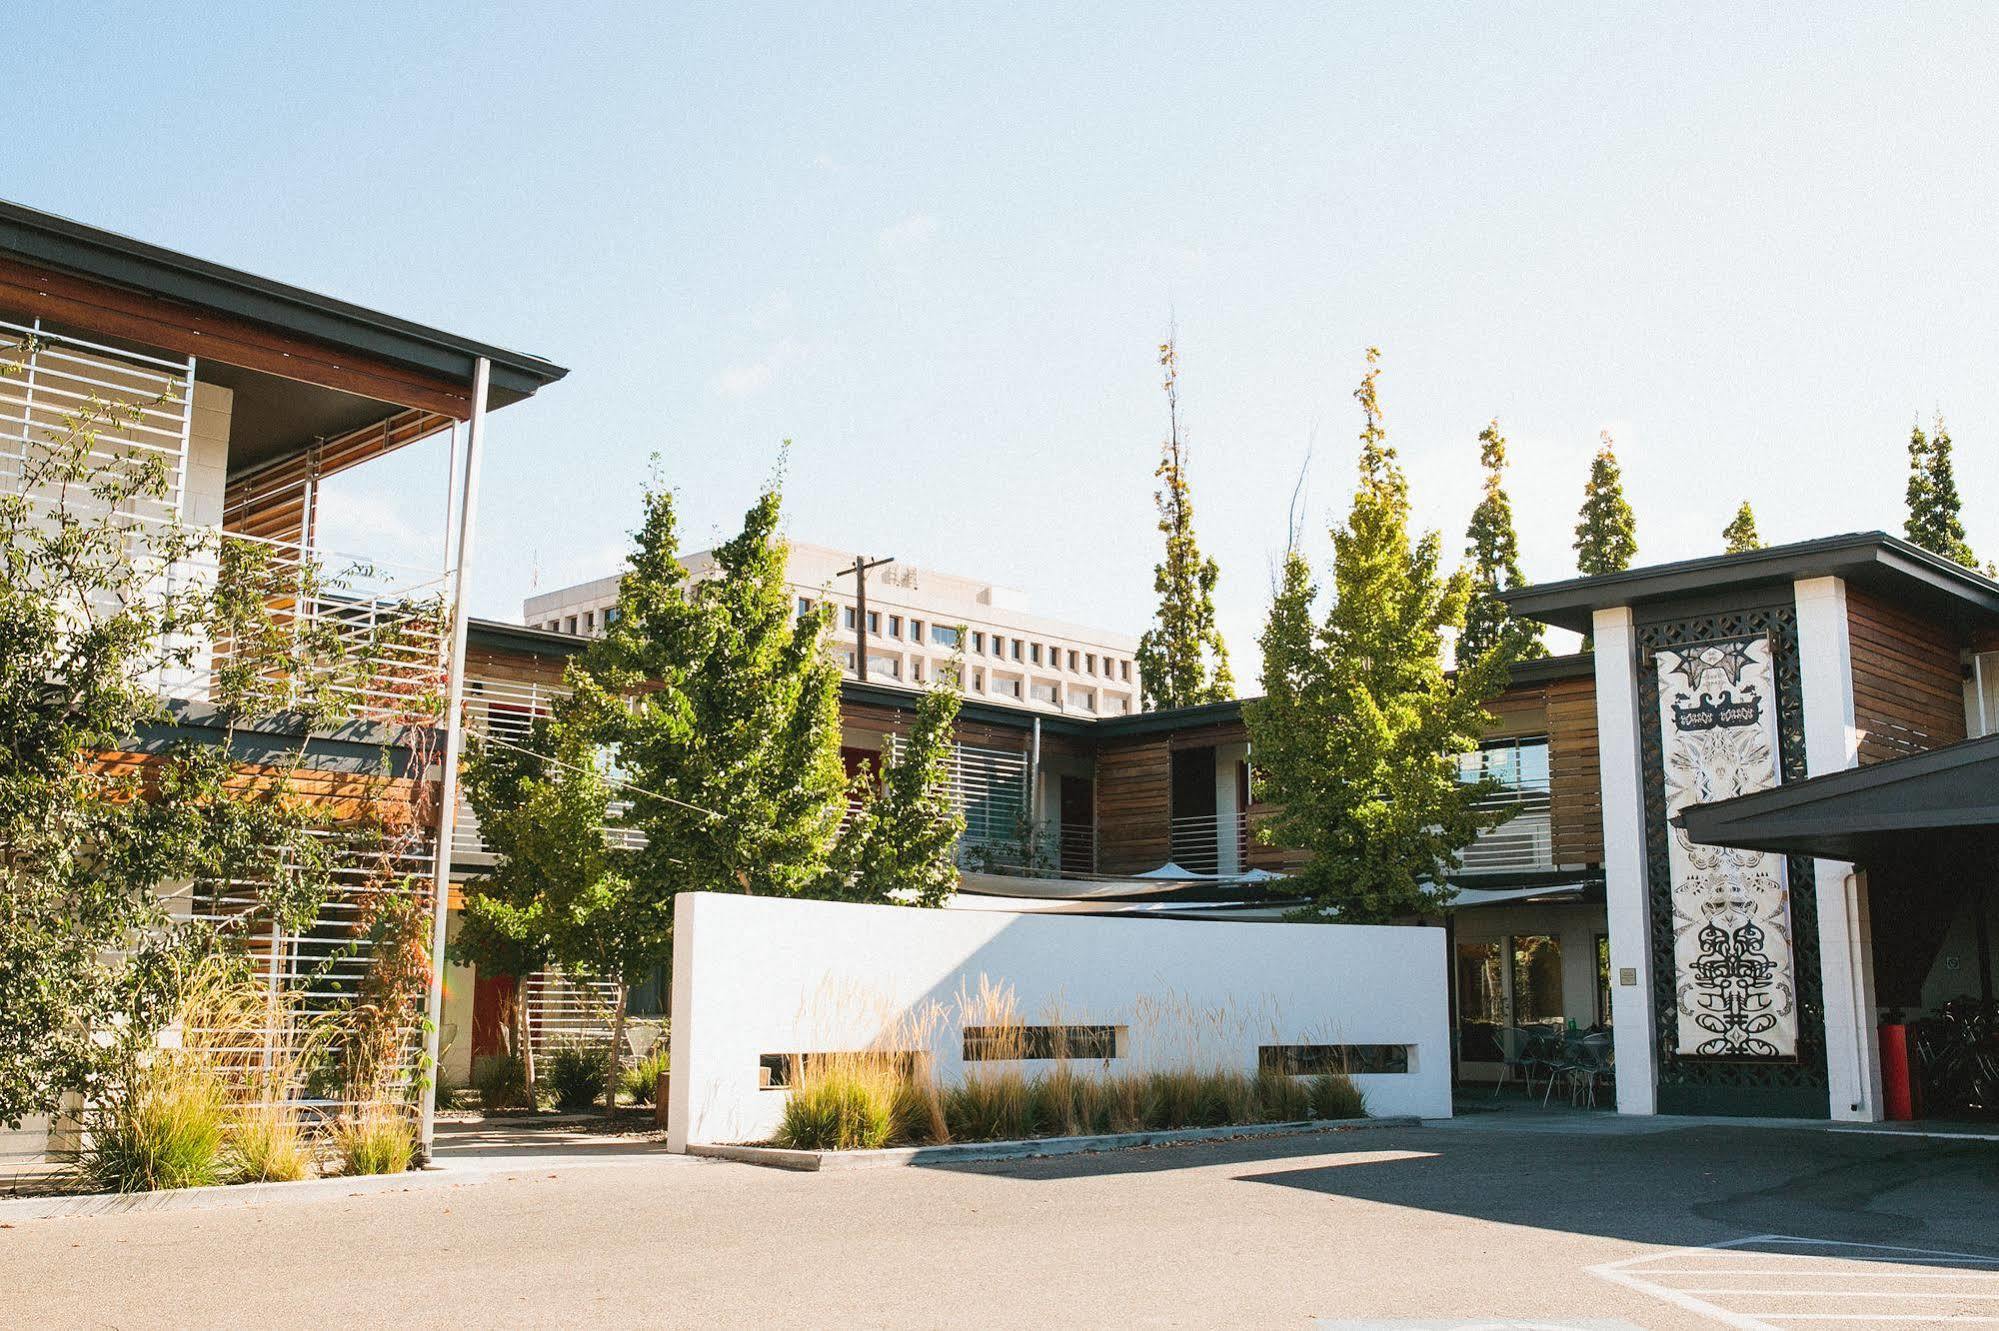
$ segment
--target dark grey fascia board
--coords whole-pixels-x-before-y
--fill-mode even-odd
[[[1509,669],[1508,686],[1560,681],[1581,678],[1594,679],[1594,657],[1592,652],[1578,652],[1528,659],[1517,662]]]
[[[1793,846],[1805,841],[1847,842],[1881,833],[1999,826],[1999,735],[1988,735],[1926,752],[1831,773],[1727,800],[1684,808],[1672,821],[1697,840],[1708,844],[1761,846],[1765,843]],[[1990,804],[1914,809],[1885,804],[1873,810],[1856,804],[1871,792],[1887,790],[1901,783],[1934,779],[1966,783],[1969,789],[1992,792]]]
[[[30,262],[261,323],[278,329],[470,384],[477,359],[489,359],[496,396],[515,401],[563,378],[569,371],[539,357],[504,349],[20,205],[0,199],[0,251]]]
[[[1196,728],[1204,726],[1241,722],[1244,699],[1228,699],[1215,702],[1163,710],[1140,712],[1105,718],[1092,722],[1094,733],[1108,737],[1120,737]]]
[[[1806,576],[1837,576],[1865,582],[1895,583],[1912,592],[1951,604],[1967,617],[1999,621],[1999,582],[1884,532],[1872,531],[1837,535],[1734,555],[1720,555],[1644,567],[1606,575],[1539,584],[1501,594],[1511,610],[1522,617],[1586,633],[1595,610],[1757,585],[1786,585]]]
[[[408,776],[413,756],[404,731],[370,722],[349,722],[308,734],[305,718],[289,713],[255,720],[230,720],[221,710],[204,703],[173,701],[168,704],[169,720],[142,725],[129,742],[131,753],[163,753],[185,743],[216,745],[227,742],[232,757],[243,762],[360,775]]]
[[[467,631],[469,645],[520,651],[533,655],[567,657],[576,655],[586,648],[592,639],[583,636],[468,616]]]
[[[1040,719],[1044,733],[1077,736],[1089,735],[1099,723],[1071,717],[1043,714],[980,701],[972,698],[960,698],[959,719],[1028,732],[1032,730],[1036,719]],[[912,687],[843,679],[839,685],[842,702],[881,706],[914,712],[925,690]]]

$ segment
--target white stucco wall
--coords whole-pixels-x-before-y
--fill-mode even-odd
[[[759,1056],[864,1049],[905,1016],[989,982],[1011,987],[1022,1022],[1126,1025],[1131,1031],[1125,1069],[1198,1063],[1254,1071],[1261,1044],[1324,1043],[1412,1045],[1409,1073],[1356,1076],[1374,1114],[1450,1115],[1450,1082],[1445,934],[1441,929],[1033,916],[684,893],[676,901],[671,1040],[670,1145],[767,1139],[781,1117],[786,1091],[759,1089]],[[947,1018],[928,1041],[939,1079],[950,1084],[962,1071],[959,1023]]]

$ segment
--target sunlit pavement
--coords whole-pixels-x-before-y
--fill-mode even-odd
[[[0,1318],[7,1326],[393,1324],[620,1325],[1284,1325],[1796,1328],[1835,1319],[1878,1328],[1999,1319],[1999,1144],[1799,1129],[1502,1114],[1354,1135],[1260,1139],[1013,1163],[807,1175],[662,1156],[654,1143],[576,1133],[574,1142],[457,1139],[465,1185],[220,1211],[32,1222],[0,1233]]]

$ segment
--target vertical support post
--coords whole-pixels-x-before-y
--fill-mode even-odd
[[[1816,920],[1794,920],[1794,927],[1817,927],[1819,938],[1830,1114],[1837,1120],[1876,1121],[1882,1117],[1882,1095],[1872,961],[1864,883],[1849,863],[1815,858]],[[1810,778],[1850,768],[1858,764],[1858,733],[1854,710],[1849,619],[1845,582],[1836,577],[1814,577],[1794,583],[1807,770]]]
[[[1036,714],[1032,722],[1028,771],[1028,817],[1031,852],[1037,859],[1046,845],[1042,821],[1041,766],[1041,718]],[[1058,844],[1056,864],[1059,877],[1060,857]]]
[[[448,921],[448,899],[453,837],[458,791],[458,769],[463,742],[462,699],[468,615],[466,592],[474,539],[480,469],[491,364],[482,356],[475,364],[457,539],[457,559],[452,571],[451,632],[446,689],[445,738],[440,785],[434,872],[434,896],[430,983],[426,1006],[425,1050],[430,1084],[424,1088],[420,1106],[419,1155],[426,1165],[432,1157]]]
[[[1595,611],[1593,621],[1597,712],[1600,744],[1607,915],[1612,967],[1612,1023],[1618,1067],[1617,1108],[1623,1114],[1649,1115],[1657,1112],[1650,912],[1637,681],[1639,658],[1635,626],[1628,606]]]
[[[856,678],[864,683],[869,678],[868,643],[867,563],[863,557],[856,555],[853,572],[856,579],[856,639],[857,645]]]

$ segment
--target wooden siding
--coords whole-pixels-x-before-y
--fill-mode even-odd
[[[0,307],[111,338],[125,338],[171,353],[229,364],[406,407],[427,409],[462,420],[469,417],[470,385],[440,379],[406,367],[273,330],[261,324],[0,257]]]
[[[266,764],[239,763],[226,788],[243,791],[267,789],[286,775],[301,801],[322,810],[335,820],[345,822],[361,817],[373,805],[378,816],[387,809],[404,810],[415,808],[422,784],[412,779],[304,768],[284,769]],[[150,786],[152,772],[168,760],[167,755],[111,751],[99,754],[91,769],[120,779],[136,776]]]
[[[1547,732],[1550,740],[1550,805],[1554,859],[1559,864],[1601,864],[1604,856],[1599,742],[1594,681],[1593,677],[1553,682],[1546,687]]]
[[[1847,596],[1855,721],[1859,734],[1859,761],[1862,765],[1939,747],[1966,738],[1961,653],[1963,638],[1948,626],[1849,586]]]
[[[225,492],[223,525],[228,531],[277,540],[308,543],[313,536],[305,507],[306,486],[423,439],[455,425],[450,415],[413,409],[286,457],[228,481]]]
[[[1113,875],[1143,872],[1162,866],[1170,857],[1171,736],[1162,735],[1099,750],[1097,758],[1096,803],[1099,872]]]

